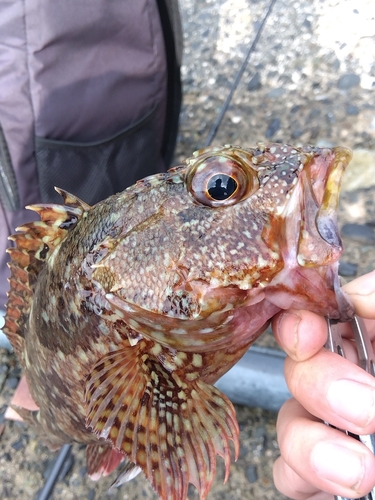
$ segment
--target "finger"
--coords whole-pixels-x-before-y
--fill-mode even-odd
[[[303,479],[290,467],[289,467],[281,456],[274,462],[273,472],[274,482],[277,489],[286,496],[295,500],[333,500],[333,495],[319,490],[308,482]]]
[[[284,461],[283,457],[279,457],[275,462],[273,468],[273,473],[274,483],[279,492],[295,500],[304,500],[309,499],[320,491],[308,482],[303,479]],[[324,494],[328,497],[330,495]]]
[[[308,311],[300,310],[291,310],[282,312],[273,319],[273,329],[276,339],[282,348],[290,357],[296,361],[303,361],[310,358],[320,350],[327,340],[327,327],[326,320],[322,317]]]
[[[365,318],[370,318],[375,319],[375,271],[362,276],[343,286],[345,293],[349,294],[356,310],[357,314]]]
[[[340,431],[315,420],[296,400],[292,399],[285,403],[280,411],[277,424],[280,450],[284,461],[304,481],[319,490],[351,498],[358,498],[369,492],[375,484],[375,457],[366,446]],[[308,486],[303,487],[303,482],[299,482],[299,488],[303,490],[298,494],[302,495]]]
[[[272,327],[276,339],[283,350],[294,360],[299,362],[307,360],[319,352],[326,342],[328,332],[326,319],[311,312],[302,310],[290,310],[279,313],[274,319]],[[342,323],[340,326],[340,332],[344,339],[345,357],[358,365],[358,353],[354,342],[352,329],[349,323]],[[375,325],[375,321],[367,320],[367,324],[373,323]],[[375,328],[373,329],[373,337],[375,337]]]
[[[291,310],[282,312],[273,319],[273,328],[276,339],[285,352],[293,359],[297,361],[302,361],[309,358],[319,351],[321,347],[325,344],[327,336],[327,327],[324,319],[310,312],[301,310]],[[373,318],[373,321],[369,320],[365,322],[371,339],[375,337],[375,270],[345,285],[344,290],[350,297],[358,314],[366,318]],[[349,324],[343,324],[341,328],[343,336],[352,337],[352,333]]]
[[[287,358],[285,364],[285,375],[287,384],[294,397],[312,414],[340,428],[345,429],[356,434],[369,434],[375,431],[375,378],[350,361],[335,354],[322,349],[318,354],[306,361],[299,363]]]

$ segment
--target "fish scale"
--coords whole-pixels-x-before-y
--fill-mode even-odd
[[[123,461],[123,471],[115,481],[116,486],[143,472],[162,500],[185,500],[190,482],[195,485],[202,500],[207,497],[216,473],[216,455],[223,457],[228,479],[231,441],[237,457],[239,429],[232,403],[212,385],[240,359],[277,313],[293,306],[343,321],[350,319],[355,311],[339,287],[338,262],[342,248],[337,228],[336,213],[342,174],[352,155],[347,148],[297,147],[272,143],[246,149],[229,145],[199,150],[181,166],[142,180],[131,187],[91,207],[73,195],[58,189],[64,203],[32,206],[42,220],[19,227],[13,238],[10,287],[4,330],[22,364],[31,395],[40,410],[31,411],[15,408],[53,450],[73,440],[87,445],[88,471],[93,480],[110,473]]]

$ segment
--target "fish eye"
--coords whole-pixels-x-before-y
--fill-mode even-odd
[[[259,187],[259,183],[257,173],[246,163],[228,156],[227,155],[204,155],[192,164],[192,168],[187,175],[187,187],[190,193],[198,203],[208,206],[215,207],[232,205],[242,200],[253,193]]]
[[[226,174],[220,173],[212,176],[208,181],[207,186],[207,190],[209,195],[212,199],[217,200],[224,200],[229,198],[237,191],[238,187],[236,180],[232,177]]]

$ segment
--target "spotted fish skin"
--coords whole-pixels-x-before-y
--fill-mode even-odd
[[[259,144],[256,148],[212,147],[198,151],[183,165],[148,178],[92,207],[61,189],[64,205],[35,205],[30,208],[38,212],[42,220],[18,228],[18,233],[12,237],[10,291],[4,328],[22,364],[32,396],[40,410],[32,412],[17,408],[22,417],[37,429],[47,444],[55,449],[67,442],[76,441],[88,444],[88,471],[95,479],[112,471],[123,458],[127,465],[122,481],[142,470],[162,500],[186,499],[189,482],[196,486],[202,499],[206,498],[215,476],[217,454],[224,458],[227,478],[230,464],[230,441],[238,454],[238,427],[232,403],[211,384],[232,367],[280,310],[293,307],[306,309],[344,321],[353,315],[353,308],[339,287],[337,269],[342,247],[337,227],[336,214],[341,177],[352,155],[347,148],[324,149],[276,144]]]

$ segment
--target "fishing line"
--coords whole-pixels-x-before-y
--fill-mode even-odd
[[[205,147],[209,146],[215,137],[231,101],[245,70],[251,55],[255,50],[264,27],[268,19],[277,0],[271,0],[264,16],[242,64],[230,89],[226,99],[210,131],[204,144]],[[37,500],[49,500],[55,484],[62,469],[70,453],[72,445],[66,444],[60,450],[53,468],[48,476],[44,486],[38,496]]]
[[[271,0],[263,19],[257,31],[255,38],[250,46],[243,62],[231,87],[228,94],[226,99],[212,127],[204,144],[204,147],[210,146],[215,136],[227,110],[234,94],[242,77],[248,63],[250,57],[256,48],[257,44],[259,40],[264,27],[268,18],[271,13],[274,6],[277,0]]]

